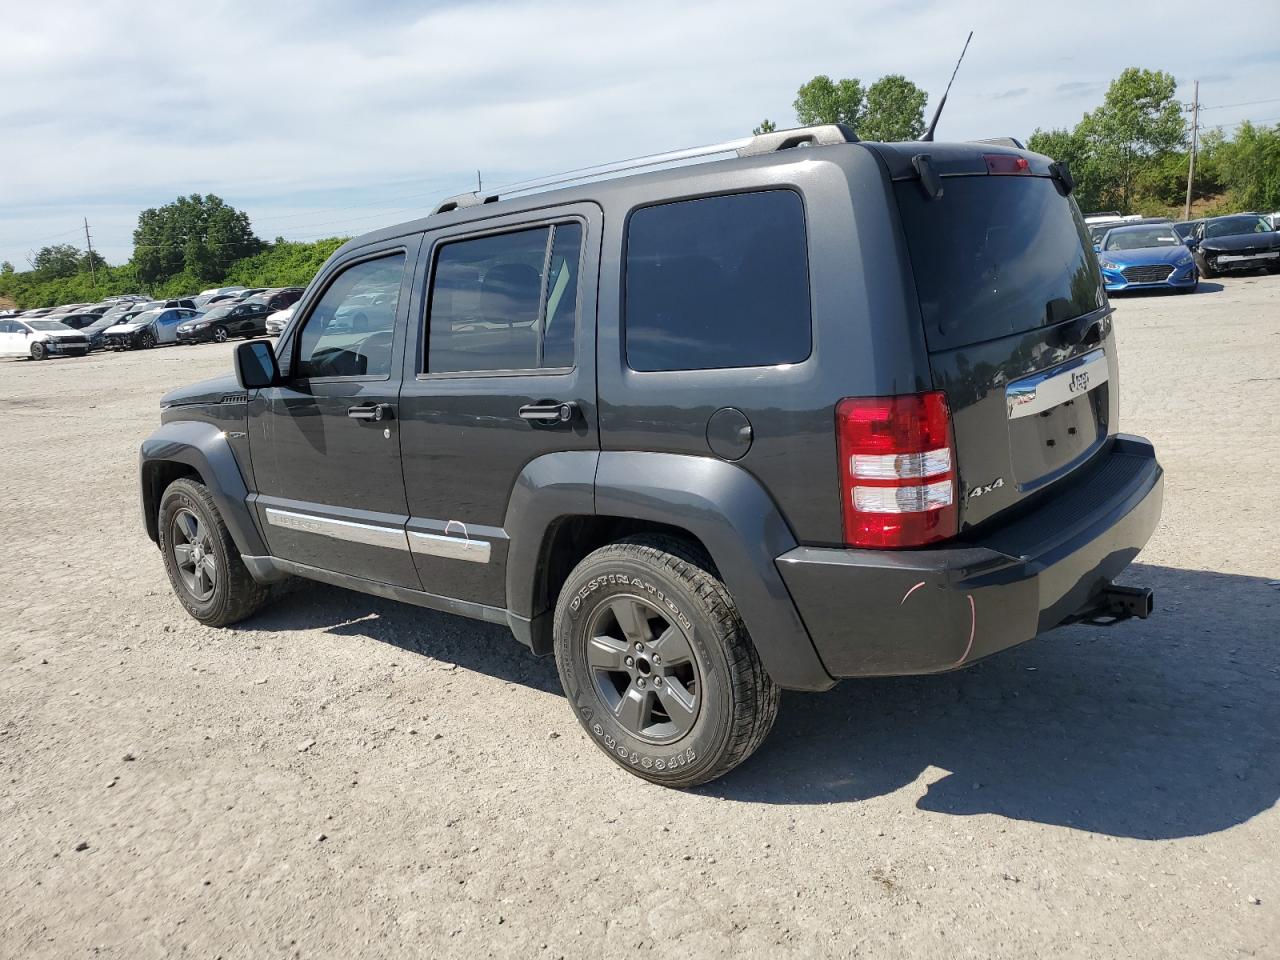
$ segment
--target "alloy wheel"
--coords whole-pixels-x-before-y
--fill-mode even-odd
[[[680,739],[692,729],[701,705],[701,671],[688,635],[655,604],[640,596],[618,595],[600,608],[587,628],[586,660],[594,682],[596,694],[628,733],[649,743],[667,743]]]
[[[213,331],[213,338],[215,342],[222,343],[226,342],[229,337],[228,332],[223,326],[216,326]]]
[[[183,508],[175,512],[171,525],[171,547],[178,572],[188,593],[199,602],[207,602],[213,595],[217,580],[217,565],[208,527],[193,511]]]

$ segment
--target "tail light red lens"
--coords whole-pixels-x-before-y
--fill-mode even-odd
[[[956,470],[950,412],[944,392],[936,391],[921,394],[843,399],[837,404],[837,426],[845,543],[851,547],[896,548],[919,546],[956,536],[958,524]]]

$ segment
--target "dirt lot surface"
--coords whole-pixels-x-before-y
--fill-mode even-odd
[[[692,792],[670,792],[627,776],[585,739],[560,696],[552,662],[533,658],[500,629],[326,587],[304,587],[237,629],[208,630],[184,615],[137,515],[136,448],[158,422],[157,399],[170,386],[229,371],[229,345],[43,362],[0,361],[0,776],[0,955],[15,957],[692,956],[780,957],[1280,957],[1280,533],[1274,489],[1280,470],[1280,276],[1208,282],[1200,294],[1118,300],[1125,430],[1152,437],[1167,471],[1165,518],[1128,579],[1156,589],[1157,615],[1112,629],[1069,627],[949,676],[845,683],[826,695],[785,694],[777,728],[757,755],[727,779]]]

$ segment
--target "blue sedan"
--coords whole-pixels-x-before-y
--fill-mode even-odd
[[[1191,252],[1174,231],[1172,223],[1114,227],[1105,234],[1096,249],[1108,293],[1150,289],[1176,289],[1187,294],[1197,289],[1199,275]]]

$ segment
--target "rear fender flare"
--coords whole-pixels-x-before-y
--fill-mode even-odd
[[[596,478],[596,512],[631,517],[671,525],[688,531],[705,546],[739,611],[767,671],[780,687],[824,691],[835,684],[821,661],[774,561],[797,545],[790,528],[765,490],[747,471],[734,464],[708,457],[661,453],[602,451]]]
[[[529,462],[517,480],[503,524],[511,540],[505,579],[511,629],[529,644],[530,622],[550,615],[539,606],[538,573],[547,532],[562,517],[593,514],[637,519],[684,530],[703,544],[737,605],[769,675],[783,687],[821,691],[835,684],[823,665],[773,560],[798,545],[788,526],[760,484],[741,467],[707,457],[645,452],[589,452],[552,453]]]

